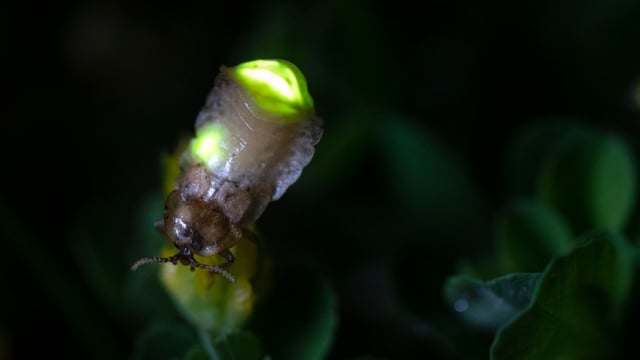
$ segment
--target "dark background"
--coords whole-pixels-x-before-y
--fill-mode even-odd
[[[125,296],[130,263],[147,254],[138,243],[141,230],[152,225],[142,209],[161,191],[160,155],[173,149],[181,135],[192,131],[193,123],[220,65],[232,65],[256,58],[284,58],[298,65],[306,76],[318,113],[325,119],[325,135],[309,168],[281,201],[272,204],[258,224],[276,258],[305,261],[330,279],[340,298],[340,321],[331,355],[337,359],[365,355],[395,357],[400,346],[416,346],[415,354],[440,354],[438,341],[430,337],[419,346],[410,340],[419,335],[398,315],[401,301],[389,288],[389,264],[409,264],[403,280],[429,283],[420,298],[428,303],[421,318],[426,322],[442,308],[440,289],[444,277],[454,272],[458,260],[491,251],[493,213],[508,199],[503,171],[507,146],[516,128],[532,119],[553,116],[575,119],[624,136],[633,147],[640,133],[640,2],[632,1],[490,1],[369,2],[365,1],[187,2],[165,2],[93,1],[6,4],[0,16],[3,68],[2,170],[0,269],[3,290],[0,302],[0,358],[69,355],[110,358],[129,357],[150,315],[138,313]],[[411,132],[432,140],[458,165],[452,174],[473,196],[445,197],[415,208],[396,179],[396,169],[413,166],[411,148],[400,149],[404,140],[387,141],[398,121]],[[427,266],[430,277],[411,279],[411,266]],[[434,166],[416,167],[417,179],[430,179]]]

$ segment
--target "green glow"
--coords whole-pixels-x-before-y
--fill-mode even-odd
[[[222,159],[223,161],[224,150],[221,145],[221,143],[225,135],[224,129],[218,124],[209,124],[198,129],[196,137],[192,141],[190,145],[191,153],[199,160],[207,164],[209,168],[212,168],[219,164]]]
[[[292,63],[282,60],[256,60],[241,64],[231,69],[233,75],[236,79],[255,99],[258,104],[263,109],[278,115],[294,115],[304,111],[313,109],[313,100],[308,91],[305,78],[301,71]]]

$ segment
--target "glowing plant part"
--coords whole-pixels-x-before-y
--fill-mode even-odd
[[[213,124],[208,124],[198,129],[196,137],[193,140],[190,145],[190,151],[195,157],[197,159],[208,165],[211,170],[222,162],[226,157],[226,152],[221,144],[227,134],[224,129],[220,124],[215,123]]]
[[[305,111],[313,109],[313,100],[308,91],[305,78],[299,69],[292,63],[282,60],[256,60],[238,65],[232,70],[232,74],[237,80],[255,99],[262,109],[280,115],[293,115]]]

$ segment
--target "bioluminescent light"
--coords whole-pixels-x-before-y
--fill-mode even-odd
[[[293,64],[287,61],[279,60],[257,60],[241,64],[234,68],[233,74],[238,81],[250,94],[264,110],[281,115],[291,115],[313,108],[313,100],[308,91],[306,81],[300,70]]]

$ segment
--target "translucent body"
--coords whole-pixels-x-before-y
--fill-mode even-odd
[[[310,161],[314,153],[314,146],[319,140],[322,134],[321,120],[310,110],[296,115],[297,121],[291,121],[288,117],[271,113],[260,108],[248,92],[235,81],[227,68],[223,68],[196,121],[196,131],[214,124],[221,133],[219,148],[216,160],[207,163],[206,159],[198,159],[190,149],[183,154],[181,167],[187,171],[195,166],[201,165],[210,172],[205,176],[198,169],[198,175],[186,174],[179,183],[198,183],[200,194],[207,201],[214,199],[221,205],[230,221],[237,224],[248,224],[254,222],[261,214],[268,203],[281,197],[289,186],[297,180],[302,170]]]
[[[179,250],[177,254],[167,258],[148,258],[139,260],[134,267],[153,262],[176,262],[221,273],[232,280],[226,269],[235,259],[229,250],[239,239],[253,237],[248,227],[257,220],[271,201],[279,199],[291,184],[295,182],[314,154],[314,147],[322,135],[322,123],[313,110],[313,102],[306,89],[306,82],[297,68],[288,62],[261,60],[240,65],[235,68],[222,67],[204,106],[196,120],[196,136],[180,158],[181,172],[175,183],[175,187],[166,200],[163,220],[157,226]],[[229,261],[219,266],[200,264],[193,258],[193,254],[204,256],[221,255]],[[274,78],[278,80],[270,93],[269,83],[259,83],[265,79]],[[288,84],[291,88],[293,96],[283,96]],[[264,76],[264,71],[277,70],[269,76]],[[247,77],[255,73],[261,77],[253,79]],[[248,83],[258,87],[247,88]]]

